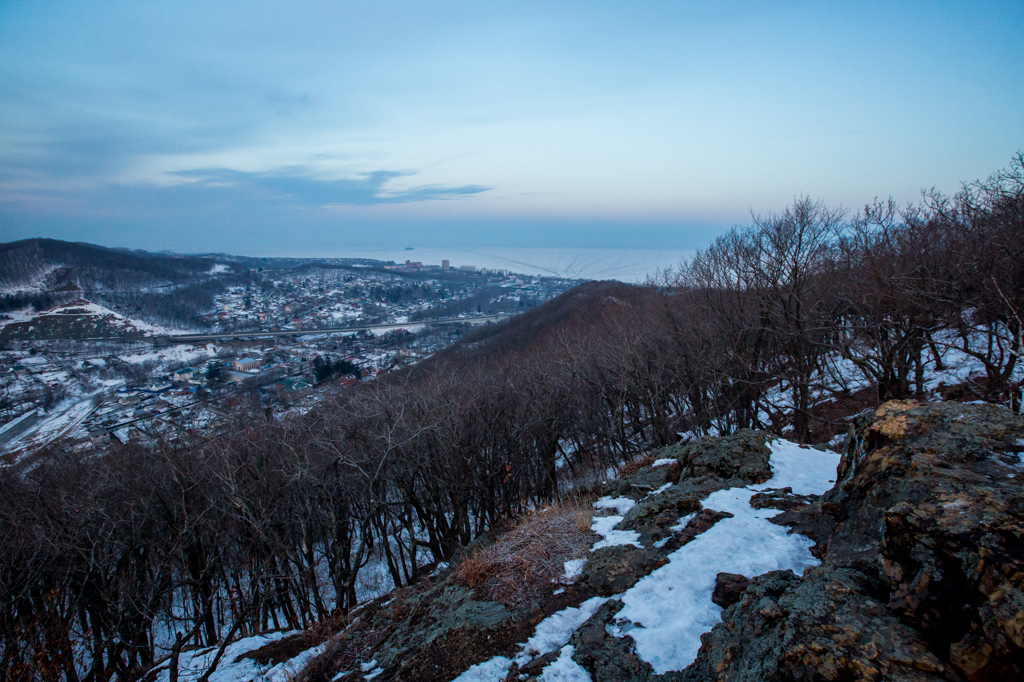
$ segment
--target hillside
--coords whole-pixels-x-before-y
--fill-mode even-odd
[[[1009,680],[1024,675],[1024,643],[1019,638],[1024,563],[1017,550],[1023,516],[1019,486],[1024,419],[992,405],[892,403],[856,419],[839,454],[795,445],[751,431],[655,450],[622,476],[591,487],[584,502],[552,507],[524,518],[514,530],[486,535],[466,550],[464,559],[440,567],[416,584],[391,592],[314,631],[257,636],[232,645],[212,679],[328,681],[333,679],[504,682],[520,680],[668,681],[895,680]],[[180,654],[182,675],[197,674],[210,666],[217,650],[210,648]],[[169,679],[165,664],[157,667],[157,681]]]
[[[25,292],[60,292],[75,288],[85,292],[104,289],[155,288],[184,283],[194,278],[208,274],[216,264],[215,259],[202,257],[178,257],[119,249],[112,249],[85,243],[73,243],[50,239],[30,239],[0,244],[0,290],[10,293]]]
[[[616,281],[594,281],[583,283],[547,302],[500,323],[476,329],[441,354],[440,358],[459,357],[469,360],[476,358],[524,351],[546,345],[554,336],[570,332],[576,328],[591,328],[599,325],[604,318],[617,315],[623,307],[639,309],[657,302],[658,296],[649,289]]]
[[[151,324],[195,327],[201,325],[199,315],[210,311],[214,296],[244,273],[244,269],[229,260],[190,256],[185,257],[109,248],[83,243],[72,243],[49,239],[32,239],[0,244],[0,312],[33,310],[40,311],[80,299],[109,308],[117,314],[135,319],[137,325]],[[51,334],[40,327],[44,334],[38,338],[62,338],[58,330]],[[71,338],[83,338],[77,330]],[[26,336],[18,331],[17,338]]]

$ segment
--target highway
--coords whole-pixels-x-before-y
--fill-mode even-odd
[[[404,323],[394,323],[373,325],[285,330],[250,330],[210,334],[182,334],[154,336],[147,339],[158,345],[169,345],[235,339],[245,339],[290,336],[301,336],[325,334],[348,333],[377,330],[389,331],[427,325],[434,326],[443,325],[476,324],[499,321],[512,317],[511,313],[495,315],[452,319],[411,321]]]

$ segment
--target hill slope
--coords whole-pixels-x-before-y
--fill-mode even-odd
[[[218,674],[227,679],[271,679],[285,672],[301,682],[349,679],[497,682],[524,680],[662,681],[733,680],[1018,680],[1024,672],[1020,634],[1023,564],[1018,548],[1024,514],[1018,483],[1024,418],[996,406],[894,401],[861,416],[850,430],[842,454],[803,447],[751,431],[667,447],[653,453],[627,475],[596,486],[585,509],[557,505],[529,517],[511,532],[487,534],[466,551],[467,558],[409,587],[389,593],[315,632],[265,636],[236,643]],[[182,654],[181,667],[199,672],[212,663],[214,648]],[[156,680],[169,679],[165,663]]]

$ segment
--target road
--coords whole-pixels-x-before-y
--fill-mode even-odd
[[[475,324],[500,321],[509,318],[511,314],[437,320],[426,320],[374,325],[270,331],[271,330],[249,330],[225,333],[205,334],[181,334],[152,337],[152,341],[159,345],[194,343],[231,339],[240,339],[344,333],[379,330],[392,331],[416,326],[429,325],[435,326],[442,325]]]

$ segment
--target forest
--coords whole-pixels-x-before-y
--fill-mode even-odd
[[[158,659],[187,647],[277,628],[304,628],[341,619],[360,599],[374,570],[387,577],[382,589],[411,584],[444,562],[455,561],[467,543],[659,446],[690,437],[756,427],[800,442],[823,443],[846,431],[842,416],[893,399],[924,396],[928,369],[940,369],[950,349],[972,358],[984,369],[983,377],[947,387],[950,399],[988,401],[1020,412],[1024,315],[1024,155],[1017,154],[1008,167],[949,196],[931,190],[910,206],[882,199],[852,214],[805,197],[726,233],[688,261],[640,287],[611,282],[589,282],[500,325],[481,329],[420,365],[347,391],[330,393],[306,414],[287,416],[243,406],[216,436],[182,432],[164,442],[116,444],[99,453],[74,453],[55,446],[29,470],[0,470],[0,665],[9,680],[38,679],[90,682],[140,679]]]
[[[0,290],[38,289],[0,295],[0,313],[31,305],[37,311],[68,300],[85,297],[127,316],[133,315],[171,326],[202,327],[208,324],[201,316],[212,308],[215,296],[230,285],[249,283],[247,269],[238,266],[218,277],[210,277],[215,259],[198,256],[180,257],[47,239],[29,239],[0,245]]]

